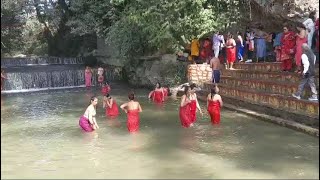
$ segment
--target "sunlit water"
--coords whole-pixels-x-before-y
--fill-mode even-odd
[[[136,90],[142,108],[140,132],[134,136],[127,132],[126,117],[122,111],[117,120],[109,120],[105,117],[100,95],[97,119],[100,129],[95,133],[85,133],[79,128],[78,121],[89,102],[90,97],[94,93],[83,90],[61,91],[2,97],[1,102],[1,178],[128,178],[286,178],[319,178],[319,143],[317,138],[289,129],[254,119],[245,115],[223,109],[221,127],[213,127],[209,122],[208,116],[199,117],[196,126],[188,129],[182,129],[178,116],[178,101],[171,99],[167,101],[165,107],[160,108],[148,101],[146,97],[148,93],[146,90]],[[112,93],[118,104],[125,102],[128,88],[118,85],[113,87]]]

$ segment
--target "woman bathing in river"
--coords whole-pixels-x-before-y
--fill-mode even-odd
[[[127,114],[127,127],[129,132],[134,133],[132,132],[136,132],[139,130],[139,126],[140,120],[139,113],[142,112],[142,109],[139,102],[135,101],[135,96],[133,92],[130,92],[128,96],[129,102],[123,104],[119,107]]]
[[[219,90],[220,89],[216,86],[215,86],[211,88],[211,93],[208,94],[207,99],[207,110],[211,118],[211,121],[212,125],[216,124],[220,124],[220,110],[223,105],[222,99],[220,95],[218,94]]]
[[[158,82],[156,85],[155,89],[149,93],[149,99],[151,99],[155,102],[157,103],[161,103],[164,102],[165,94],[164,89],[162,88],[160,83]]]
[[[113,118],[119,115],[119,112],[118,107],[116,101],[108,94],[107,93],[104,97],[103,102],[103,108],[105,109],[105,113],[107,117],[109,117]]]
[[[98,124],[97,124],[95,116],[96,116],[96,106],[98,102],[98,101],[97,97],[93,96],[90,101],[90,105],[87,108],[84,114],[80,117],[79,124],[82,129],[87,132],[91,132],[99,128]]]

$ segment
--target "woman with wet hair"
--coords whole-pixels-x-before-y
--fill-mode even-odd
[[[216,86],[214,86],[211,88],[211,92],[207,97],[207,110],[209,114],[211,119],[211,123],[214,125],[215,124],[220,124],[220,110],[223,105],[222,99],[220,95],[218,94],[219,90],[220,89]]]
[[[181,98],[179,113],[179,117],[180,117],[181,124],[184,128],[188,128],[193,126],[192,120],[191,117],[191,113],[190,102],[191,104],[190,95],[190,88],[189,86],[185,86],[184,89],[184,94]]]
[[[161,103],[164,102],[164,96],[165,98],[164,89],[160,86],[162,85],[158,82],[156,85],[155,89],[149,93],[149,99],[151,99],[155,102],[157,103]]]
[[[117,104],[115,100],[108,94],[107,93],[104,97],[103,102],[103,109],[104,107],[106,111],[105,112],[106,116],[109,117],[113,118],[119,115],[119,112]]]
[[[96,116],[96,106],[98,102],[98,101],[97,97],[93,96],[90,100],[90,104],[87,108],[84,114],[80,117],[79,124],[82,129],[86,132],[91,132],[99,128],[98,124],[97,124],[95,116]]]
[[[131,133],[139,131],[139,127],[140,119],[139,115],[142,110],[142,109],[139,102],[137,101],[135,101],[135,96],[133,92],[130,92],[128,95],[129,102],[123,104],[119,107],[127,114],[127,127],[129,132]]]

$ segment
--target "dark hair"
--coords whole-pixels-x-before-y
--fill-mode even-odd
[[[157,81],[156,86],[158,83],[159,87],[160,88],[161,88],[161,84],[158,82]]]
[[[228,35],[229,38],[233,38],[233,36],[231,33],[229,34]]]
[[[185,86],[184,88],[184,92],[186,95],[190,87],[189,86]]]
[[[310,12],[309,17],[310,18],[313,20],[315,19],[316,12],[315,11],[311,11],[313,12]]]
[[[129,100],[134,100],[135,96],[134,98],[134,93],[132,92],[131,91],[128,95]]]
[[[212,86],[211,89],[211,100],[216,93],[217,95],[216,90],[216,86]]]
[[[90,100],[90,102],[95,100],[96,99],[98,98],[96,96],[92,96]]]
[[[109,85],[109,81],[104,82]]]
[[[108,93],[104,96],[110,99],[111,97],[109,93]]]
[[[190,85],[190,89],[193,90],[196,86],[196,84],[194,83]]]
[[[304,24],[302,23],[298,23],[297,26],[298,27],[303,29],[306,30],[306,28]]]
[[[242,33],[239,31],[236,33],[241,36],[242,36]]]

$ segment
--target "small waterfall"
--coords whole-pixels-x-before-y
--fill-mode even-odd
[[[54,89],[68,88],[79,87],[84,87],[85,82],[84,73],[85,67],[83,58],[63,58],[50,57],[46,58],[9,58],[1,59],[1,65],[5,72],[8,79],[4,81],[4,93],[17,92],[33,91],[37,90]],[[108,67],[105,75],[106,79],[110,81],[117,80],[122,80],[122,67]],[[92,80],[92,84],[95,85],[97,84],[97,70],[93,68]]]
[[[48,64],[52,65],[57,64],[84,64],[84,59],[80,57],[72,58],[68,58],[50,57],[36,57],[32,58],[2,58],[1,61],[1,67],[13,67],[31,65],[39,65]]]

